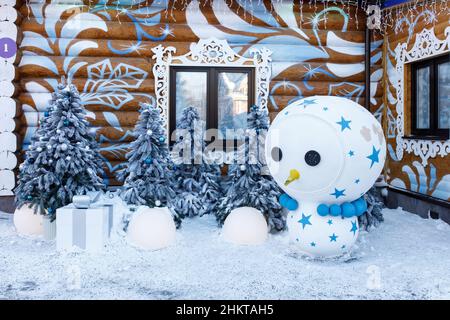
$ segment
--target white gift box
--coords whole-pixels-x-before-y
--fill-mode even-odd
[[[106,244],[111,232],[113,219],[112,214],[112,205],[95,204],[86,209],[78,209],[72,204],[63,207],[56,210],[56,240],[57,250],[70,250],[75,246],[80,248],[89,252],[99,252]]]

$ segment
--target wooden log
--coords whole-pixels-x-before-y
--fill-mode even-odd
[[[134,126],[132,127],[124,127],[120,128],[108,127],[90,127],[90,131],[97,141],[101,142],[104,141],[109,141],[112,143],[123,143],[130,142],[134,140],[134,136],[131,136],[131,132],[134,130]],[[31,123],[33,124],[19,126],[17,129],[17,133],[18,145],[20,146],[25,143],[25,144],[30,142],[32,136],[35,132],[37,128],[35,123]]]
[[[105,39],[126,40],[133,41],[137,40],[137,36],[135,25],[129,22],[121,22],[123,23],[105,21],[105,26],[106,32],[101,29],[95,28],[90,28],[82,31],[77,35],[77,39]],[[202,28],[204,25],[171,24],[172,32],[162,41],[172,41],[176,39],[177,42],[197,42],[199,37],[192,32],[193,28]],[[44,26],[38,23],[35,18],[24,20],[21,25],[22,32],[30,31],[45,35],[46,33]],[[345,32],[336,30],[334,33],[341,38],[346,40],[360,43],[364,43],[364,31],[357,31]],[[164,30],[165,24],[161,24],[143,29],[152,36],[157,38],[161,37],[161,31],[160,26]],[[308,36],[310,45],[317,46],[319,43],[315,33],[313,30],[306,29],[302,31]],[[326,44],[326,40],[329,30],[317,30],[317,34],[322,44]],[[59,22],[56,26],[56,34],[60,37],[62,28],[64,25],[65,21],[57,21]],[[285,35],[285,31],[273,28],[272,32],[269,36],[280,35]],[[268,34],[259,34],[257,40],[268,38]],[[277,43],[280,39],[276,39]],[[157,45],[156,40],[154,45]]]
[[[365,78],[364,71],[364,64],[332,64],[337,70],[341,71],[346,76],[341,76],[337,75],[330,69],[331,63],[299,63],[288,68],[271,79],[281,81],[285,80],[290,81],[298,81],[311,78],[315,81],[324,81],[333,82],[340,79],[351,82],[364,82]],[[371,70],[371,74],[377,70],[382,69],[382,64],[377,64],[372,66]],[[354,71],[358,73],[353,73]]]
[[[4,119],[9,118],[11,119],[16,117],[21,114],[21,109],[17,100],[10,97],[0,97],[0,119]]]
[[[26,18],[30,17],[52,19],[50,18],[66,20],[78,14],[93,12],[100,9],[102,13],[106,13],[110,16],[112,21],[123,22],[132,22],[131,18],[122,10],[138,9],[125,6],[111,7],[105,11],[103,6],[92,7],[84,6],[69,9],[67,5],[57,4],[48,4],[44,12],[40,11],[37,4],[20,7],[20,13]],[[241,8],[237,8],[237,2],[232,2],[232,11],[225,12],[224,10],[218,9],[214,10],[209,6],[202,8],[202,13],[206,20],[211,24],[220,25],[216,17],[219,16],[222,20],[226,20],[231,15],[234,19],[237,15],[241,23],[232,27],[243,29],[249,25],[261,27],[270,27],[271,25],[262,19],[258,18],[259,11],[245,11]],[[182,23],[187,24],[186,15],[186,11],[182,10],[172,10],[166,15],[164,11],[161,16],[155,13],[150,9],[146,12],[145,8],[141,6],[143,14],[137,16],[146,18],[148,22],[177,23]],[[341,30],[344,25],[344,18],[340,13],[331,11],[326,16],[326,21],[320,20],[318,24],[318,29],[337,30]],[[312,29],[310,21],[321,11],[316,12],[307,10],[300,13],[300,7],[296,15],[296,19],[298,27],[304,29]],[[355,13],[353,9],[353,15],[347,24],[347,30],[363,30],[365,21],[364,15],[361,11],[355,18]],[[278,24],[280,29],[289,28],[281,18],[278,18],[279,22]],[[271,17],[272,24],[276,21],[277,16],[268,14],[267,17]],[[60,10],[67,9],[59,15]]]
[[[15,175],[14,171],[7,169],[5,170],[0,170],[0,196],[10,196],[14,195],[12,190],[14,189],[15,185]]]
[[[65,75],[64,64],[66,57],[58,56],[47,57],[45,56],[23,56],[19,65],[19,69],[22,77],[54,77],[57,75]],[[114,72],[114,71],[119,72],[119,67],[125,64],[141,70],[141,78],[149,77],[153,77],[151,69],[152,66],[149,59],[139,58],[116,58],[94,57],[84,57],[80,58],[75,58],[70,62],[69,67],[79,62],[86,62],[87,65],[100,64],[104,63],[104,66],[109,66],[109,62],[114,70],[107,70]],[[75,79],[79,77],[84,78],[88,77],[88,72],[86,66],[82,66],[74,75]],[[98,75],[98,70],[93,70],[97,78]],[[109,77],[111,75],[107,72],[105,76]],[[44,63],[48,64],[45,67]],[[136,73],[134,77],[138,76]],[[133,79],[130,76],[129,79]]]
[[[0,151],[0,170],[14,170],[17,164],[17,158],[15,154],[13,152],[5,150],[1,150],[3,151]]]
[[[330,86],[338,86],[341,82],[333,81],[335,82],[323,81],[307,81],[308,88],[305,83],[301,81],[271,81],[270,86],[270,95],[284,95],[293,96],[298,95],[300,90],[301,93],[309,91],[317,95],[328,95],[330,91]],[[363,82],[353,82],[340,86],[343,88],[351,88],[357,86],[364,87],[365,83]],[[382,96],[383,92],[383,89],[381,85],[377,85],[377,90],[374,96]],[[364,88],[361,94],[364,95],[365,90]]]
[[[124,126],[128,126],[133,127],[136,123],[139,116],[139,112],[134,111],[124,112],[118,111],[120,112],[110,113],[106,115],[102,112],[97,112],[89,113],[86,118],[92,126],[99,127],[109,127],[113,126],[117,128],[116,126],[120,125],[120,127]],[[43,114],[36,112],[25,112],[24,114],[28,124],[37,123],[39,118],[43,117]],[[113,116],[112,120],[107,116]]]
[[[156,42],[147,41],[143,41],[138,47],[134,41],[122,40],[88,39],[88,41],[96,42],[97,48],[88,48],[76,54],[76,57],[141,57],[152,58],[153,52],[150,50],[156,46]],[[329,42],[330,47],[323,46],[324,54],[330,57],[324,58],[315,58],[308,60],[312,62],[331,61],[338,63],[355,63],[364,61],[364,43],[356,43],[347,47],[340,44],[336,46]],[[274,53],[272,59],[273,62],[282,61],[290,61],[283,55],[276,54],[279,52],[284,52],[289,51],[293,52],[311,49],[309,45],[270,44],[270,48]],[[22,49],[27,51],[24,56],[34,55],[43,56],[49,55],[47,51],[37,44],[33,37],[25,36],[21,46]],[[176,55],[182,55],[189,52],[191,43],[187,42],[169,42],[161,42],[165,47],[172,46],[176,48]],[[251,45],[247,44],[236,43],[232,45],[237,49],[236,53],[249,57],[248,51]],[[111,50],[111,47],[121,50],[133,47],[133,51],[123,54]],[[79,42],[85,41],[87,39],[81,39],[72,41],[72,46]],[[372,56],[378,53],[382,50],[379,48],[372,52]],[[69,54],[64,56],[71,56],[69,48]],[[60,40],[55,39],[56,43]],[[350,52],[353,54],[346,54]]]
[[[15,134],[11,132],[5,131],[4,132],[0,132],[0,146],[2,146],[1,151],[7,151],[12,152],[14,153],[17,149],[17,138]]]
[[[107,100],[108,104],[101,104],[100,102],[95,99],[90,100],[87,98],[83,98],[83,93],[81,96],[85,106],[88,111],[97,112],[113,112],[136,111],[140,110],[140,103],[150,103],[151,101],[147,95],[153,94],[149,92],[145,93],[141,92],[142,93],[128,93],[130,100],[122,103],[119,110],[119,102],[115,100],[114,106],[108,103],[111,100]],[[47,93],[28,93],[26,92],[19,95],[18,100],[23,104],[33,106],[35,110],[24,110],[29,112],[31,111],[44,113],[47,110],[51,96]],[[104,92],[99,94],[110,94],[112,98],[120,94],[120,92]]]
[[[1,80],[0,83],[0,97],[14,97],[19,93],[21,89],[19,85],[17,83],[9,81],[10,80]]]
[[[7,58],[0,57],[0,196],[12,196],[15,185],[15,176],[14,169],[17,163],[17,159],[14,153],[16,152],[18,144],[17,136],[14,132],[16,125],[15,117],[17,114],[17,106],[16,102],[13,98],[17,93],[17,87],[14,82],[17,78],[16,69],[14,65],[21,56],[16,51],[15,54]],[[18,19],[17,11],[14,7],[16,3],[11,0],[1,0],[0,5],[0,38],[9,38],[16,42],[18,41],[18,29],[15,23]]]
[[[274,96],[273,99],[274,97],[273,101],[277,104],[273,106],[272,99],[269,103],[268,108],[269,106],[269,111],[274,112],[279,112],[291,102],[294,101],[300,97],[297,96]],[[360,98],[356,97],[348,97],[349,99],[354,101],[363,106],[365,105],[365,98],[361,97]],[[305,93],[303,97],[307,97],[314,96]],[[380,102],[381,104],[381,100],[380,98]]]
[[[108,0],[110,1],[105,1],[106,5],[112,7],[116,7],[116,5],[120,8],[124,7],[138,9],[136,8],[151,7],[157,9],[165,9],[164,2],[162,1],[147,0],[141,1],[137,4],[132,0],[121,0],[120,4],[117,4],[115,0]],[[319,12],[330,7],[330,4],[325,5],[317,2],[311,2],[307,0],[304,0],[302,8],[296,0],[292,8],[288,5],[281,3],[282,7],[281,8],[285,10],[291,10],[295,13]],[[264,0],[253,3],[251,7],[254,12],[264,12],[273,10],[273,0]],[[360,14],[364,13],[362,9],[351,3],[347,3],[343,6],[338,2],[334,5],[337,7],[341,7],[351,15]],[[168,15],[169,16],[171,11],[184,11],[188,1],[181,0],[183,1],[177,1],[170,4]],[[92,0],[83,0],[82,2],[85,6],[89,6],[92,8],[104,8],[103,4],[95,6]],[[30,0],[28,4],[52,4],[52,0]],[[206,7],[210,7],[210,0],[200,0],[200,7],[204,8]],[[57,2],[61,5],[69,5],[74,4],[73,0],[60,0]],[[24,1],[21,6],[25,6]],[[239,11],[243,11],[242,7]]]
[[[125,135],[127,132],[129,133],[133,132],[134,128],[134,126],[125,127],[125,126],[120,129],[110,127],[104,128],[106,127],[92,127],[91,130],[95,135],[97,141],[103,141],[108,140],[112,142],[122,143],[130,142],[134,140],[133,136],[129,134]]]
[[[303,77],[308,76],[308,73],[314,72],[313,76],[315,81],[336,81],[336,77],[349,81],[364,81],[363,64],[348,64],[312,62],[301,62],[294,64],[291,62],[274,62],[272,65],[272,70],[285,69],[283,72],[274,76],[274,80],[302,80]],[[55,77],[55,70],[59,74],[65,74],[63,66],[65,57],[49,57],[39,58],[42,56],[24,56],[19,66],[22,77]],[[151,69],[153,60],[141,58],[121,58],[85,57],[80,58],[74,58],[69,65],[71,66],[79,62],[86,62],[89,66],[98,63],[111,63],[113,70],[126,64],[135,68],[137,68],[146,73],[146,78],[153,78],[153,74]],[[89,75],[86,66],[81,66],[74,74],[74,78],[85,78]],[[343,75],[350,74],[347,76],[331,76],[322,71],[330,72],[329,66],[339,67]],[[54,63],[55,67],[43,67],[41,58],[47,63]],[[381,68],[381,64],[377,64],[372,67],[371,72]],[[356,68],[360,68],[361,72],[354,74],[349,73]],[[50,68],[56,68],[53,72]]]
[[[408,41],[408,35],[406,34],[392,34],[388,36],[389,42],[389,47],[394,51],[398,44],[404,43],[408,42],[408,43],[407,50],[411,50],[414,45],[416,37],[416,36],[422,29],[421,29],[416,32],[413,35]],[[438,25],[434,27],[434,30],[436,35],[438,39],[443,40],[446,38],[445,34],[445,30],[448,26],[448,22],[446,23],[441,23]],[[433,28],[433,24],[428,26],[423,28]]]
[[[8,81],[13,82],[13,81],[18,79],[18,73],[16,67],[11,63],[6,62],[4,59],[1,59],[0,64],[0,81]]]

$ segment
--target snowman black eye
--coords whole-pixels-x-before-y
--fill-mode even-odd
[[[305,155],[305,162],[310,166],[315,166],[319,164],[321,159],[320,155],[317,151],[313,150],[309,150]]]
[[[283,154],[282,156],[282,152],[280,148],[278,147],[274,147],[273,149],[272,147],[271,153],[272,159],[277,162],[281,161]]]

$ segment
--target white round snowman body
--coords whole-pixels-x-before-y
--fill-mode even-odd
[[[329,257],[338,256],[349,251],[357,239],[359,228],[355,207],[361,213],[365,210],[361,204],[364,200],[360,199],[373,185],[383,168],[386,155],[386,144],[381,125],[371,113],[358,104],[345,98],[326,96],[313,96],[296,101],[280,111],[272,123],[267,134],[265,149],[267,164],[271,174],[275,180],[288,196],[299,204],[292,207],[288,215],[288,228],[291,241],[295,243],[302,252],[315,257]],[[319,206],[325,211],[318,210]]]

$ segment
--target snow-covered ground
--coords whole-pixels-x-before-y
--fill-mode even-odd
[[[263,246],[249,247],[239,247],[224,243],[212,216],[185,220],[175,246],[157,252],[144,252],[129,246],[123,238],[116,238],[102,254],[95,255],[83,253],[60,254],[55,252],[55,242],[21,237],[16,234],[10,217],[0,214],[0,299],[229,299],[450,299],[450,226],[439,220],[424,220],[417,216],[397,210],[385,209],[384,213],[386,221],[369,233],[362,233],[353,253],[348,257],[330,261],[309,260],[300,256],[288,245],[287,234],[273,235]]]

